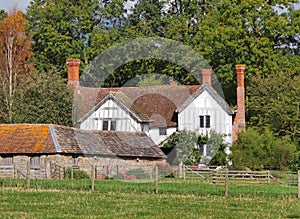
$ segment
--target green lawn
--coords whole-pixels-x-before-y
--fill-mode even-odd
[[[224,197],[224,185],[215,185],[207,183],[185,182],[181,180],[163,180],[159,185],[159,194],[154,194],[154,183],[131,183],[111,181],[96,181],[95,186],[95,191],[89,191],[89,181],[53,180],[46,181],[42,180],[31,181],[31,189],[27,190],[23,187],[26,181],[19,180],[17,183],[13,180],[8,181],[0,180],[0,218],[300,218],[300,199],[297,199],[297,186],[284,186],[276,184],[255,186],[245,186],[229,185],[229,197]]]

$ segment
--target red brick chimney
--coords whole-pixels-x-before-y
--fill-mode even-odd
[[[72,89],[73,89],[79,86],[79,75],[80,59],[70,58],[69,57],[66,61],[67,66],[68,70],[68,84],[66,85]]]
[[[212,69],[203,69],[201,70],[202,78],[202,84],[207,83],[210,85],[212,84],[212,76],[211,78],[212,73]]]
[[[245,96],[244,77],[244,73],[246,66],[244,65],[236,65],[235,68],[236,68],[237,80],[237,112],[235,115],[233,123],[233,141],[236,141],[237,139],[237,133],[242,131],[246,131],[246,127],[245,110]]]
[[[177,82],[175,81],[171,81],[170,84],[171,87],[175,87],[178,86]]]

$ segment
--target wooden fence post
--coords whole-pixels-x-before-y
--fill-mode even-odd
[[[298,170],[298,198],[300,198],[300,170]]]
[[[71,168],[71,180],[75,179],[74,178],[74,170],[72,166]]]
[[[225,176],[225,197],[229,196],[228,195],[228,186],[229,182],[228,173],[228,169],[226,169]]]
[[[267,183],[270,184],[270,180],[271,176],[270,171],[269,169],[267,172]]]
[[[212,180],[213,184],[216,184],[217,180],[216,181],[217,177],[217,170],[214,169],[213,172],[213,182]]]
[[[13,164],[13,165],[13,176],[14,174],[13,178],[17,178],[16,175],[17,177],[16,168],[15,164]]]
[[[95,176],[95,169],[94,165],[91,165],[91,169],[92,167],[91,172],[91,189],[93,192],[94,188]]]
[[[178,166],[179,174],[179,178],[183,178],[183,164],[181,161],[180,164]]]
[[[156,166],[155,169],[155,176],[156,174],[155,181],[155,194],[159,193],[158,192],[158,166]]]
[[[26,181],[27,189],[31,188],[30,187],[30,163],[31,162],[27,161],[27,168]]]
[[[186,171],[185,164],[183,164],[182,166],[183,172],[183,176],[185,182],[186,179]]]

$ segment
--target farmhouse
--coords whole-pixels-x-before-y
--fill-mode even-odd
[[[63,178],[67,167],[83,170],[90,175],[93,165],[96,169],[96,178],[103,178],[112,173],[123,173],[127,170],[140,168],[151,171],[157,164],[165,165],[165,156],[158,146],[145,134],[141,132],[92,131],[87,131],[58,125],[36,124],[12,124],[8,125],[0,125],[0,177],[26,177],[29,170],[31,178]]]
[[[202,69],[202,85],[183,86],[173,82],[168,86],[125,87],[115,88],[91,88],[79,86],[79,73],[80,59],[67,59],[68,73],[68,86],[74,89],[77,102],[76,121],[81,130],[112,130],[132,132],[144,132],[157,144],[161,143],[173,133],[177,131],[192,131],[202,135],[209,135],[211,131],[226,135],[224,139],[230,145],[236,138],[237,131],[245,130],[245,106],[244,75],[245,65],[236,65],[237,77],[237,101],[238,111],[233,110],[212,86],[212,69]]]

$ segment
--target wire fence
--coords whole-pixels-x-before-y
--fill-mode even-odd
[[[105,166],[91,166],[90,172],[84,171],[80,166],[72,167],[73,166],[58,167],[53,169],[53,177],[46,179],[41,176],[37,168],[32,167],[28,165],[25,172],[20,172],[16,166],[0,166],[0,189],[27,190],[54,190],[113,191],[136,192],[183,194],[214,195],[223,196],[247,196],[251,197],[256,196],[281,197],[285,198],[290,197],[296,197],[300,198],[300,172],[280,171],[241,171],[209,168],[205,169],[192,166],[159,166],[152,168],[143,169],[139,168],[135,169],[126,169],[120,166],[111,167]]]

